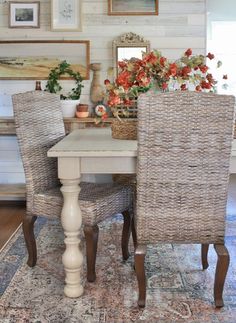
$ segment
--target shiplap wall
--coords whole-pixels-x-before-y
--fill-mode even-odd
[[[206,17],[205,0],[159,0],[159,16],[107,16],[107,0],[83,0],[83,32],[51,32],[50,27],[51,1],[45,0],[40,1],[40,29],[12,29],[8,28],[8,1],[0,0],[0,40],[24,40],[31,39],[35,40],[66,39],[73,39],[90,40],[91,52],[90,59],[91,63],[96,62],[102,63],[101,82],[110,76],[109,71],[112,66],[112,40],[124,33],[129,32],[133,32],[142,36],[151,42],[151,48],[158,48],[163,54],[172,59],[178,58],[187,48],[191,47],[196,54],[205,53],[206,29],[205,15]],[[24,182],[24,174],[19,155],[18,145],[15,137],[0,137],[0,183],[17,183]],[[11,94],[31,90],[35,88],[35,81],[0,80],[0,116],[7,116],[12,115]],[[90,81],[85,81],[81,101],[85,103],[90,103],[89,99]],[[42,81],[43,88],[46,81]]]

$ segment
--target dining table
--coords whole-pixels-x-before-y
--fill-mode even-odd
[[[80,190],[81,174],[131,174],[136,172],[137,152],[137,140],[125,140],[113,139],[111,133],[111,128],[91,128],[74,130],[51,148],[47,152],[48,157],[56,157],[58,162],[58,177],[62,185],[61,190],[64,199],[61,215],[61,221],[65,237],[65,250],[62,256],[62,261],[65,272],[65,283],[64,292],[67,297],[80,297],[83,293],[83,285],[81,275],[83,260],[83,253],[80,248],[80,234],[82,223],[82,217],[78,198]],[[233,142],[230,165],[230,173],[236,173],[236,139]]]

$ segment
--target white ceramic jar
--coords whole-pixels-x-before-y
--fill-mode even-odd
[[[80,100],[61,100],[61,105],[63,116],[64,117],[75,117],[76,107],[80,102]]]

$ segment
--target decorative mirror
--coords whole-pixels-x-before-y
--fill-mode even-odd
[[[142,52],[146,52],[150,51],[150,42],[145,40],[144,39],[144,38],[134,33],[131,32],[120,35],[117,39],[113,41],[113,55],[114,63],[113,61],[114,71],[114,75],[117,76],[118,62],[123,60],[124,59],[138,58],[142,59]]]

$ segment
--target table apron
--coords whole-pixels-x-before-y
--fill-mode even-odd
[[[117,174],[115,173],[124,174],[129,174],[136,173],[136,169],[137,157],[116,157],[58,157],[58,177],[61,179],[73,179],[80,178],[81,174]]]
[[[118,174],[132,173],[136,173],[136,168],[137,158],[135,157],[82,157],[81,160],[81,173],[84,174],[113,174],[120,173]]]

